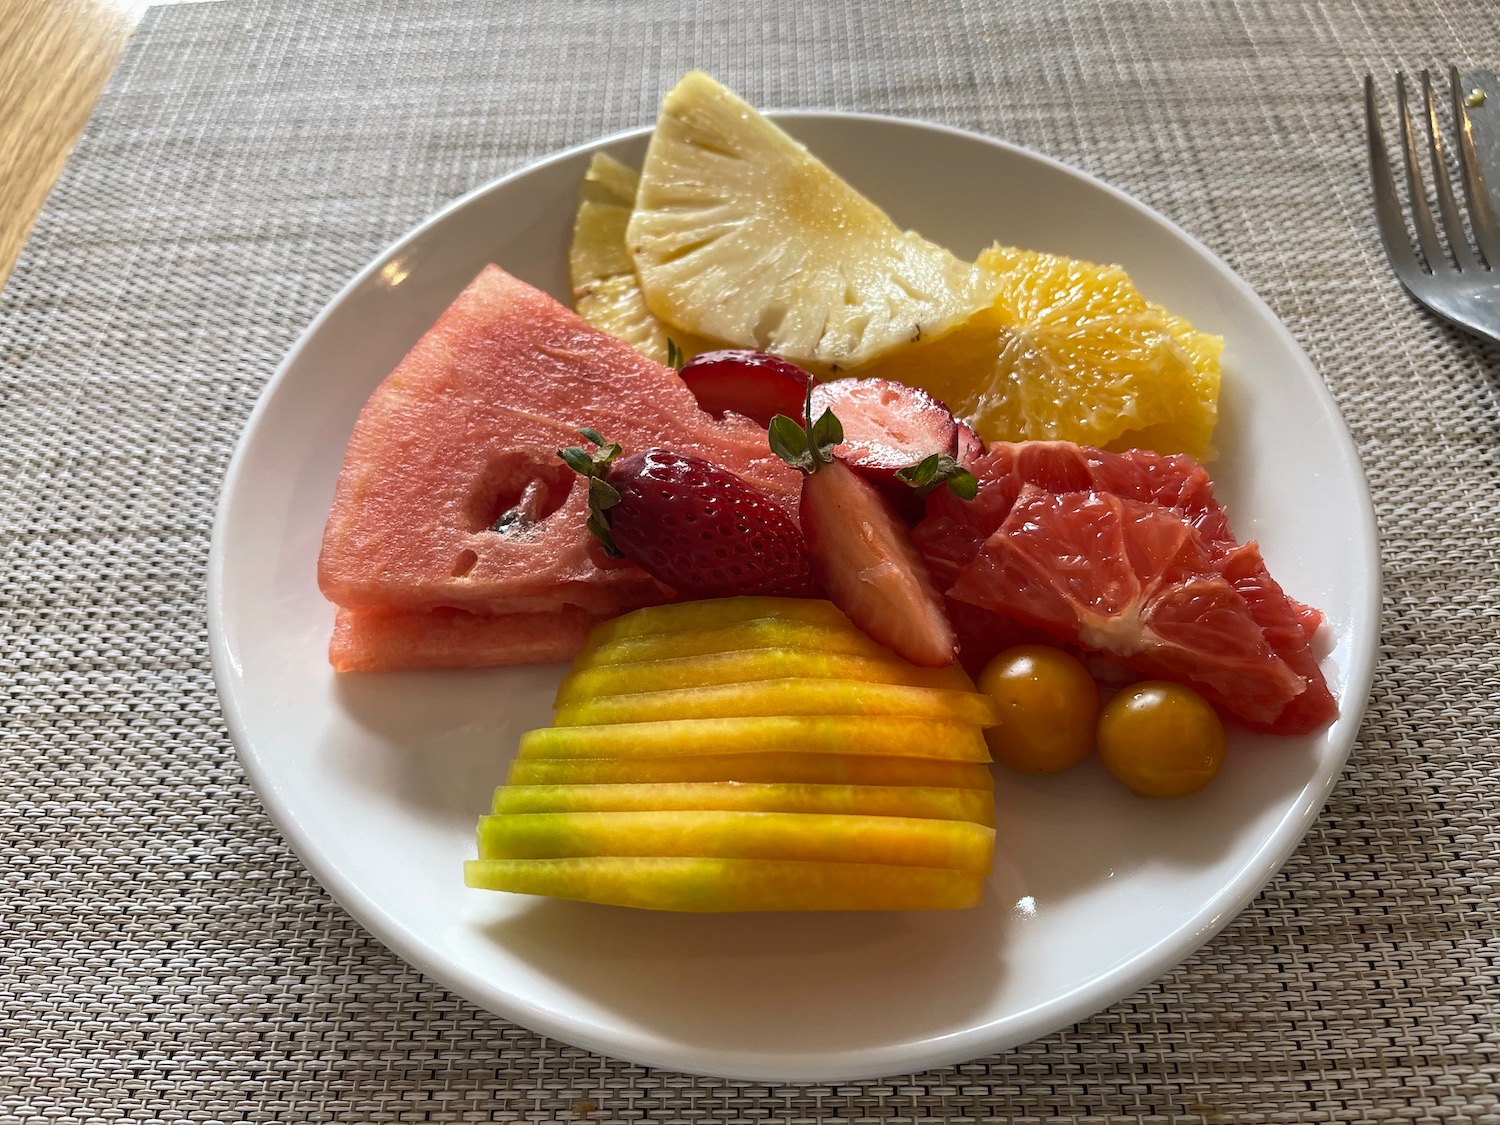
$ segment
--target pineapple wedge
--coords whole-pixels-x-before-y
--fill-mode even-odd
[[[689,72],[664,99],[643,169],[626,237],[647,307],[657,318],[694,334],[771,352],[825,374],[868,363],[914,339],[941,336],[990,303],[992,287],[985,272],[914,233],[900,231],[885,214],[744,101],[702,72]]]
[[[590,324],[628,342],[639,351],[665,365],[669,359],[668,337],[688,358],[714,346],[679,330],[670,331],[647,309],[626,244],[626,231],[636,195],[639,173],[610,156],[595,153],[579,189],[580,200],[569,250],[569,270],[575,310]]]

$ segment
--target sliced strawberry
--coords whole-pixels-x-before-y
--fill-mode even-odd
[[[955,459],[965,468],[972,469],[974,465],[987,451],[986,444],[977,432],[966,422],[958,419]]]
[[[933,454],[954,457],[957,446],[958,426],[949,409],[922,390],[884,379],[843,379],[816,385],[811,398],[814,417],[831,408],[843,427],[843,440],[834,450],[835,455],[875,483],[896,485],[895,473]]]
[[[822,465],[804,479],[799,511],[814,576],[830,598],[863,631],[914,664],[933,667],[953,663],[959,646],[941,596],[898,513],[871,484],[837,459]]]
[[[680,374],[703,410],[718,417],[730,412],[741,414],[765,427],[776,414],[796,415],[801,408],[811,376],[795,364],[768,353],[745,350],[726,349],[700,354],[683,366]]]
[[[611,553],[628,558],[651,576],[687,597],[724,597],[745,595],[816,596],[807,547],[798,525],[784,509],[743,478],[699,458],[654,448],[616,460],[621,447],[607,443],[594,430],[581,431],[599,448],[592,455],[577,447],[559,451],[564,460],[589,481],[591,515],[587,525]]]

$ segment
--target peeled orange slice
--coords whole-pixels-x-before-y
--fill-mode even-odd
[[[1211,455],[1211,436],[1217,417],[1220,339],[1195,331],[1189,323],[1144,299],[1122,268],[996,245],[981,255],[977,263],[993,276],[997,286],[994,304],[951,334],[853,372],[857,375],[892,378],[923,388],[969,422],[986,441],[1064,440],[1107,449],[1149,448],[1163,453],[1186,452],[1201,459]]]

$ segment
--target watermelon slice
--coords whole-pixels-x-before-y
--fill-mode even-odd
[[[558,449],[579,443],[578,430],[592,427],[631,451],[656,446],[700,457],[743,477],[795,515],[800,477],[770,452],[763,429],[740,417],[716,420],[702,411],[677,373],[589,325],[551,297],[489,265],[462,293],[369,398],[354,426],[325,530],[317,575],[324,595],[342,608],[331,657],[337,667],[350,669],[519,663],[571,657],[592,622],[673,596],[629,561],[609,558],[586,529],[588,487],[557,457]]]
[[[951,601],[970,606],[962,641],[966,666],[1018,635],[1039,633],[1081,649],[1116,656],[1137,673],[1192,683],[1224,713],[1251,728],[1290,735],[1316,730],[1338,712],[1310,644],[1322,620],[1318,611],[1288,598],[1270,575],[1255,544],[1238,544],[1205,470],[1190,457],[1139,451],[1112,453],[1059,441],[996,445],[971,465],[980,485],[975,501],[965,503],[942,489],[928,496],[927,514],[913,535]],[[1033,574],[1025,587],[1001,588],[1017,580],[1018,555],[1056,573]]]

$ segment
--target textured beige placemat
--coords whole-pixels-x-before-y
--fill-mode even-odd
[[[49,203],[0,303],[0,705],[4,805],[0,863],[0,1121],[1256,1122],[1500,1122],[1500,765],[1496,765],[1500,587],[1495,353],[1420,315],[1388,275],[1371,229],[1356,92],[1364,70],[1500,61],[1496,5],[1464,0],[1023,1],[986,5],[835,4],[227,3],[151,11]],[[253,401],[290,342],[342,282],[389,240],[455,195],[553,150],[652,119],[659,94],[690,65],[706,66],[759,104],[884,111],[944,121],[1019,142],[1100,175],[1179,222],[1232,264],[1282,315],[1330,383],[1365,458],[1385,537],[1386,621],[1378,683],[1350,769],[1306,843],[1249,909],[1177,972],[1081,1025],[999,1057],[875,1084],[771,1088],[676,1076],[597,1058],[509,1026],[426,981],[358,928],[301,869],[246,786],[217,712],[206,652],[203,579],[215,490]]]

